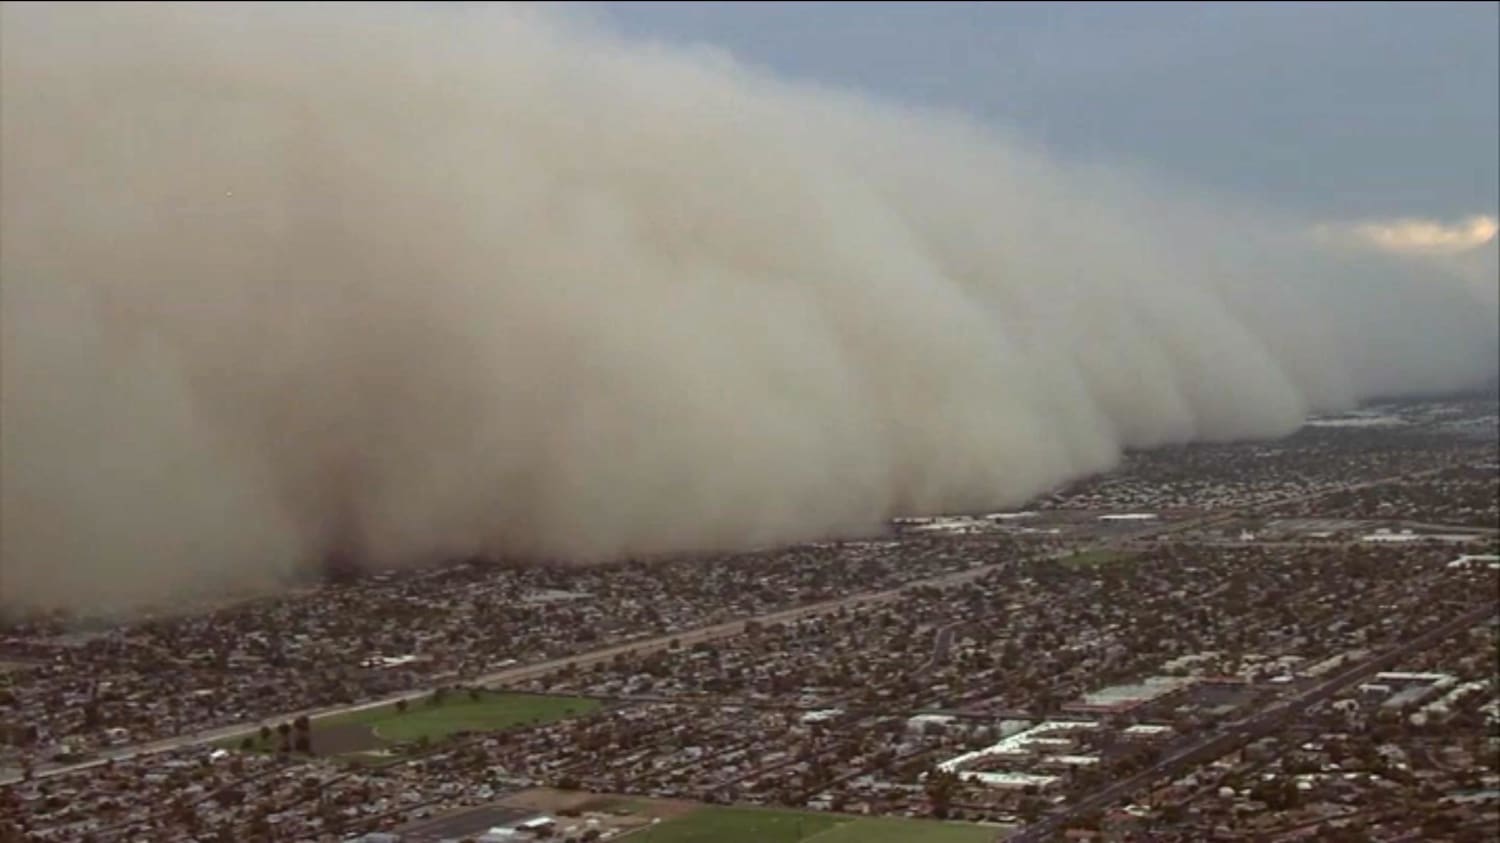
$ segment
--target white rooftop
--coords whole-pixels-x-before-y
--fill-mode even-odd
[[[842,709],[834,708],[811,711],[803,715],[801,719],[801,723],[809,723],[824,722],[835,718],[844,712]]]
[[[1446,673],[1392,672],[1381,672],[1376,675],[1376,680],[1388,682],[1395,681],[1434,683],[1444,680],[1451,680],[1455,678]]]
[[[1004,738],[991,746],[962,754],[939,764],[937,769],[947,772],[959,772],[962,777],[975,779],[983,784],[994,786],[1023,786],[1027,784],[1045,785],[1055,781],[1056,777],[1019,773],[969,772],[961,770],[964,765],[988,756],[1023,753],[1033,744],[1046,739],[1047,735],[1060,731],[1088,730],[1100,728],[1096,721],[1074,721],[1050,720]]]
[[[926,713],[914,715],[908,719],[908,723],[933,723],[946,724],[954,721],[958,718],[952,715]]]
[[[1149,701],[1195,683],[1195,679],[1191,677],[1158,676],[1149,678],[1139,684],[1125,684],[1107,687],[1084,695],[1081,699],[1083,704],[1091,706],[1105,706],[1123,703]]]
[[[973,773],[962,773],[961,777],[966,780],[975,781],[986,786],[1002,788],[1022,788],[1028,786],[1044,787],[1058,781],[1060,777],[1052,775],[1012,772],[977,772]]]
[[[1092,766],[1100,763],[1100,758],[1096,756],[1064,754],[1049,756],[1044,761],[1059,764],[1066,766]]]

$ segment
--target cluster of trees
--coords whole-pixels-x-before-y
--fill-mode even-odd
[[[289,722],[285,721],[274,727],[262,724],[256,737],[247,736],[240,742],[240,748],[249,752],[259,748],[268,748],[274,737],[277,738],[277,751],[283,753],[296,752],[306,754],[312,754],[310,719],[306,715],[302,715]]]

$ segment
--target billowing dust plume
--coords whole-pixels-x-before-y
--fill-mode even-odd
[[[760,76],[718,55],[628,44],[538,9],[451,6],[5,6],[0,21],[0,293],[3,297],[3,520],[0,524],[0,602],[134,605],[197,589],[266,585],[338,548],[383,566],[477,553],[587,562],[636,554],[748,546],[867,531],[892,514],[1007,506],[1113,463],[1126,446],[1286,434],[1310,411],[1345,407],[1367,395],[1456,389],[1496,371],[1495,290],[1420,257],[1388,258],[1308,236],[1302,223],[1149,186],[1114,168],[1068,166],[958,116],[922,113]]]

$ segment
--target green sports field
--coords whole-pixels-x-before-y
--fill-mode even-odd
[[[999,829],[963,823],[942,822],[929,820],[910,820],[895,818],[859,818],[849,822],[841,823],[806,840],[812,843],[992,843],[999,835]]]
[[[821,813],[748,808],[705,807],[686,816],[651,827],[629,837],[630,843],[993,843],[1000,830],[970,824],[888,818],[867,818]]]
[[[1064,565],[1075,568],[1084,568],[1126,562],[1134,558],[1137,554],[1123,551],[1100,549],[1083,551],[1069,556],[1061,557],[1060,560]]]
[[[540,724],[591,712],[600,707],[598,702],[588,698],[485,693],[476,700],[456,691],[437,706],[423,700],[410,702],[405,713],[399,713],[393,705],[319,719],[313,722],[313,729],[356,724],[369,726],[377,737],[390,742],[415,741],[425,737],[435,742],[458,732],[498,731],[515,726]]]
[[[518,726],[537,725],[592,712],[600,707],[600,702],[588,698],[481,692],[475,696],[463,691],[452,691],[435,704],[430,697],[408,701],[405,711],[392,704],[313,719],[309,733],[311,753],[321,756],[338,756],[361,762],[382,762],[392,759],[391,750],[402,744],[435,743],[458,733],[476,733],[498,731]],[[282,743],[278,734],[268,737],[251,736],[251,750],[274,751]],[[242,746],[243,739],[238,737],[221,742],[226,747]]]

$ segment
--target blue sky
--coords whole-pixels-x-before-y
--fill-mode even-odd
[[[1019,132],[1063,157],[1122,163],[1257,203],[1325,219],[1454,218],[1495,213],[1500,197],[1500,4],[1165,4],[751,3],[599,3],[592,6],[617,31],[664,42],[712,44],[779,75],[864,91],[889,99],[958,109]]]

